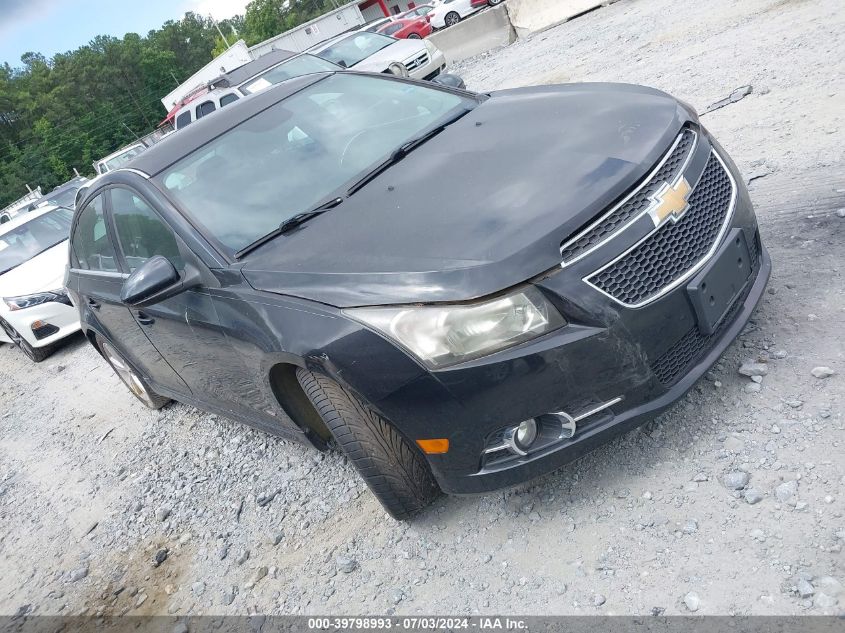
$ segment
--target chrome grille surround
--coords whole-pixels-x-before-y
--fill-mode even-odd
[[[639,308],[652,302],[679,286],[695,274],[716,252],[732,219],[736,201],[737,185],[729,169],[715,150],[711,150],[707,165],[690,193],[690,207],[678,221],[667,221],[656,227],[634,245],[598,270],[584,277],[583,281],[599,292],[628,308]],[[722,185],[710,183],[710,179],[724,176],[729,186],[729,198],[723,212],[709,220],[720,223],[715,226],[707,226],[700,230],[696,226],[691,229],[700,233],[716,233],[710,244],[705,244],[701,256],[696,252],[694,261],[687,262],[677,275],[670,278],[662,278],[660,287],[643,292],[634,287],[625,289],[623,297],[615,296],[614,289],[623,285],[640,282],[643,275],[661,275],[660,265],[665,265],[665,258],[655,262],[655,255],[666,255],[666,241],[670,240],[689,239],[694,236],[682,234],[696,221],[703,222],[707,219],[698,217],[706,212],[713,213],[703,209],[704,204],[697,204],[699,196],[711,196],[711,189]],[[695,245],[687,243],[679,245],[688,251],[695,250]],[[617,274],[635,278],[626,280],[612,279]],[[714,175],[710,171],[716,167],[720,172]],[[672,230],[680,233],[680,237],[671,234]],[[652,253],[645,253],[651,247]]]
[[[684,173],[698,146],[698,133],[690,128],[685,128],[676,138],[672,145],[648,176],[632,191],[628,195],[584,229],[561,245],[560,251],[562,259],[561,267],[565,267],[581,259],[613,238],[647,212],[652,203],[652,197],[665,182],[674,182],[678,176]]]
[[[407,59],[404,64],[408,71],[411,71],[423,66],[427,65],[430,61],[429,55],[427,51],[422,51]]]

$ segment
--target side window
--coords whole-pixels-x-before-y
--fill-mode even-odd
[[[176,129],[180,129],[187,126],[192,122],[191,117],[191,112],[188,110],[178,115],[176,119]]]
[[[210,101],[205,101],[196,107],[196,118],[198,119],[215,111],[215,106],[214,102]]]
[[[80,268],[88,270],[118,272],[114,248],[107,234],[103,202],[103,194],[99,194],[81,212],[72,238],[72,247]]]
[[[220,98],[220,106],[221,108],[225,106],[238,100],[239,97],[235,93],[230,93],[225,95]]]
[[[179,270],[184,270],[184,264],[173,232],[144,200],[128,189],[114,187],[111,191],[112,211],[118,241],[131,272],[155,255],[163,255]]]
[[[403,28],[403,25],[399,24],[394,24],[396,25],[391,25],[386,28],[383,32],[383,34],[392,36]]]

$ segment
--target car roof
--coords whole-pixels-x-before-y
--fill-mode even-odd
[[[274,49],[255,60],[247,63],[223,75],[212,82],[215,88],[228,87],[236,87],[255,76],[276,65],[300,54],[291,51],[279,49]]]
[[[0,225],[0,236],[25,224],[32,220],[45,214],[60,208],[64,208],[72,212],[72,210],[55,205],[46,205],[35,209],[29,212],[23,211],[14,216],[7,222]]]
[[[171,135],[132,159],[119,169],[112,172],[134,170],[150,176],[154,176],[174,163],[195,151],[212,140],[246,120],[297,92],[335,73],[327,72],[306,75],[290,79],[243,98],[216,112],[214,116],[203,117],[190,125],[180,130],[178,134]]]

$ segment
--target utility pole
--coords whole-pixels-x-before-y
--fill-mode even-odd
[[[219,34],[224,41],[226,45],[227,49],[231,47],[227,39],[220,28],[218,23],[217,22],[217,21],[212,18],[211,18]]]
[[[121,124],[137,139],[135,140],[140,140],[140,139],[126,123],[122,121]]]
[[[146,122],[148,127],[152,128],[154,127],[140,105],[130,87],[129,81],[127,76],[125,72],[121,68],[121,73],[124,78],[127,92],[132,100],[135,104],[139,112],[142,116]]]
[[[177,87],[181,84],[179,82],[177,79],[172,71],[172,69],[169,73],[173,79]]]

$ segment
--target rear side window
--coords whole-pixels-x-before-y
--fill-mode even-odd
[[[210,101],[206,101],[198,105],[196,109],[196,118],[198,119],[215,111],[215,106],[214,102]]]
[[[176,119],[176,129],[180,129],[187,126],[192,122],[191,115],[191,111],[186,111],[178,115]]]
[[[225,106],[238,100],[239,97],[235,93],[230,93],[225,95],[220,98],[220,106],[221,108]]]
[[[386,35],[393,35],[402,29],[404,25],[398,24],[392,24],[385,28],[382,33]]]
[[[155,255],[163,255],[180,271],[184,267],[174,233],[160,218],[156,212],[141,198],[133,192],[124,188],[111,189],[112,212],[118,241],[129,269],[133,271]]]
[[[118,272],[114,248],[108,237],[104,213],[103,200],[103,194],[96,196],[82,211],[73,234],[72,247],[80,268],[88,270],[114,272]]]

